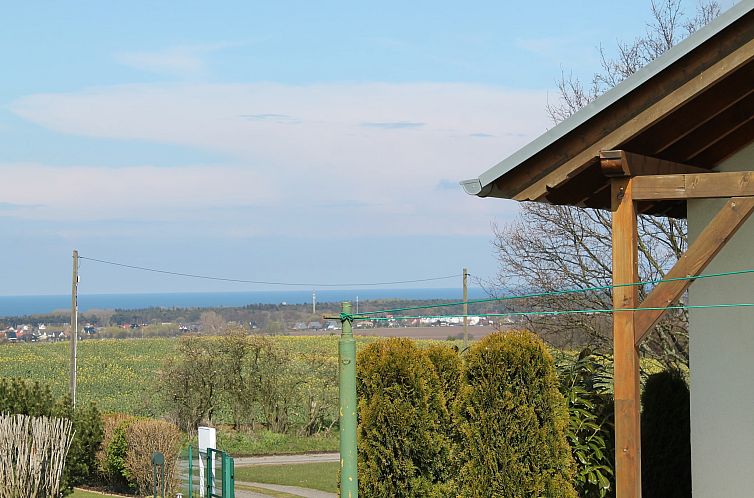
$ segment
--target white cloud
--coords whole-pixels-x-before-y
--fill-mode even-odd
[[[19,116],[37,124],[64,133],[103,138],[167,143],[209,150],[227,156],[227,168],[193,170],[183,205],[176,199],[164,200],[170,207],[202,205],[200,182],[206,191],[217,189],[222,195],[212,195],[213,203],[230,208],[243,198],[249,183],[261,182],[272,195],[259,197],[261,204],[273,210],[273,217],[288,219],[291,230],[319,233],[341,216],[382,233],[488,233],[491,214],[512,209],[498,201],[471,198],[457,190],[437,188],[438,184],[474,177],[540,134],[549,123],[544,111],[545,93],[466,84],[336,84],[297,86],[273,84],[185,85],[139,85],[99,88],[77,93],[32,95],[13,103],[12,110]],[[79,179],[97,172],[97,185],[105,184],[124,172],[95,167],[91,172],[77,171]],[[184,168],[160,170],[154,167],[149,173],[165,185],[182,176]],[[281,228],[261,217],[257,222],[271,232]],[[327,208],[334,201],[354,203],[352,208]],[[127,207],[124,203],[107,208],[108,214]],[[211,171],[228,180],[213,182]],[[158,210],[162,201],[146,204]],[[0,202],[18,202],[0,195]],[[16,188],[23,188],[21,178]]]
[[[116,218],[149,219],[169,219],[180,213],[186,214],[229,205],[244,207],[266,204],[275,200],[276,194],[267,181],[254,171],[238,168],[201,166],[191,166],[179,168],[140,167],[108,168],[86,166],[58,167],[29,164],[0,164],[0,175],[3,179],[3,187],[0,193],[0,204],[13,207],[0,214],[28,219],[67,219],[72,217],[89,220],[99,220]]]
[[[172,75],[189,76],[203,73],[206,68],[206,57],[214,52],[238,45],[231,43],[218,43],[214,44],[174,46],[152,51],[135,51],[121,52],[114,54],[115,60],[121,64],[143,71]]]

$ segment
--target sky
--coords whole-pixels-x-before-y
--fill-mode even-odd
[[[618,40],[629,40],[642,33],[649,18],[649,0],[504,2],[384,1],[377,2],[291,1],[154,2],[135,1],[10,2],[5,5],[0,40],[0,232],[3,236],[0,295],[63,294],[70,292],[71,252],[76,248],[82,256],[166,270],[240,279],[305,283],[358,283],[418,279],[457,274],[466,266],[474,278],[491,278],[496,270],[492,225],[513,221],[518,208],[514,202],[467,196],[457,182],[480,174],[551,127],[544,107],[557,99],[556,80],[565,71],[588,80],[599,65],[599,45],[610,51]],[[276,290],[280,287],[190,279],[123,269],[83,260],[80,293],[115,293]],[[449,287],[459,283],[442,279],[425,285]]]

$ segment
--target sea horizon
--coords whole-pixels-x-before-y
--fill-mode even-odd
[[[235,307],[257,304],[304,304],[312,302],[312,291],[295,290],[275,291],[194,292],[144,293],[118,293],[82,294],[78,296],[79,311],[84,312],[97,309],[117,309],[128,310],[155,307],[176,308]],[[365,301],[379,299],[423,300],[432,299],[462,299],[462,291],[457,288],[416,288],[412,289],[368,289],[316,290],[316,302]],[[0,296],[0,317],[35,315],[70,310],[71,295],[22,295],[20,296]],[[469,288],[469,299],[486,297],[484,290],[480,288]]]

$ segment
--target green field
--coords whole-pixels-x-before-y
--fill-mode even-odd
[[[160,381],[160,370],[166,360],[176,353],[177,339],[158,339],[98,340],[87,340],[79,342],[78,363],[78,402],[95,401],[103,412],[119,412],[142,416],[159,416],[163,414],[155,395],[155,387]],[[69,359],[70,351],[68,343],[39,344],[40,343],[0,345],[0,377],[15,377],[34,380],[48,384],[57,396],[67,392],[69,381]],[[273,340],[294,354],[312,353],[337,360],[338,336],[272,336]],[[358,338],[359,345],[377,340],[371,337]]]
[[[322,463],[313,463],[289,465],[260,465],[235,468],[235,478],[237,482],[254,482],[298,486],[332,492],[337,492],[338,462],[326,462]]]

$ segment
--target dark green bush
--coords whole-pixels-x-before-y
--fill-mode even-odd
[[[98,452],[96,462],[100,478],[110,489],[118,491],[126,491],[130,489],[128,472],[125,464],[128,450],[127,433],[129,426],[137,420],[134,416],[120,414],[111,414],[104,417],[104,433],[101,450]]]
[[[398,497],[440,497],[453,496],[450,470],[451,442],[443,427],[443,420],[449,420],[444,398],[439,387],[441,382],[426,352],[418,348],[409,339],[388,339],[372,343],[357,355],[357,386],[360,422],[358,427],[359,477],[359,492],[364,496],[379,498]]]
[[[489,335],[471,347],[467,355],[464,382],[456,407],[464,442],[459,454],[463,463],[459,476],[459,495],[464,497],[557,498],[573,498],[577,496],[572,484],[574,465],[565,435],[568,423],[568,414],[564,398],[559,392],[553,359],[540,339],[529,332],[508,332]]]
[[[650,375],[647,379],[642,395],[641,433],[642,445],[642,497],[647,498],[684,498],[691,497],[690,392],[682,372],[671,370]]]
[[[65,410],[64,401],[55,399],[51,392],[49,386],[43,385],[36,381],[33,382],[14,378],[1,378],[0,383],[0,413],[21,414],[32,416],[47,416],[56,415]]]
[[[34,416],[54,416],[72,419],[75,432],[67,457],[62,479],[62,489],[66,492],[70,492],[73,486],[86,483],[91,483],[95,476],[95,456],[100,447],[102,439],[102,422],[100,414],[95,405],[81,406],[73,409],[70,400],[67,396],[57,399],[52,394],[48,386],[19,379],[0,379],[0,413],[10,413]]]
[[[586,349],[576,356],[565,353],[557,355],[557,368],[561,392],[566,399],[569,415],[569,424],[566,435],[575,463],[574,485],[580,498],[606,498],[615,495],[614,476],[614,422],[612,389],[612,376],[607,367],[608,362]]]

